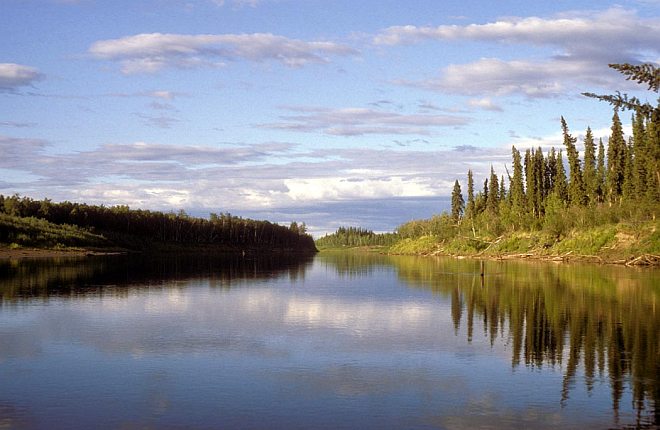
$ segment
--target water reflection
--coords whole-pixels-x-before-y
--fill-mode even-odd
[[[660,326],[660,271],[651,269],[634,269],[612,266],[549,264],[540,263],[487,261],[485,277],[480,276],[480,262],[471,260],[387,257],[345,254],[338,257],[330,255],[323,256],[328,263],[336,263],[337,270],[347,274],[370,273],[368,268],[389,263],[396,268],[399,278],[411,286],[430,290],[451,300],[451,314],[456,334],[465,323],[467,341],[472,342],[476,318],[481,321],[484,332],[492,344],[500,337],[511,345],[511,363],[514,368],[522,364],[540,369],[547,365],[564,369],[560,404],[565,405],[569,401],[578,373],[582,373],[587,392],[593,392],[595,376],[609,378],[613,414],[617,423],[620,404],[625,390],[630,388],[637,417],[634,427],[639,428],[660,426],[660,338],[657,331]]]
[[[209,282],[212,288],[229,288],[236,284],[285,276],[294,281],[304,278],[306,267],[311,264],[314,256],[296,255],[274,255],[258,257],[244,257],[237,255],[166,254],[164,255],[136,255],[102,256],[82,258],[24,259],[16,260],[0,259],[0,303],[29,298],[46,298],[54,296],[72,296],[103,292],[124,295],[132,289],[148,286],[155,287],[170,285],[174,281],[204,280]]]
[[[477,261],[345,254],[321,254],[314,260],[219,258],[192,256],[91,258],[79,260],[0,262],[0,427],[43,428],[54,422],[77,427],[133,428],[193,427],[200,428],[555,428],[658,427],[658,325],[659,272],[618,267],[487,262],[483,283]]]

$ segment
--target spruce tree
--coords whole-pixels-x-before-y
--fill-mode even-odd
[[[464,200],[461,192],[461,188],[458,180],[456,180],[453,188],[451,200],[451,210],[452,218],[456,224],[459,222],[464,210]]]
[[[632,123],[633,125],[633,158],[634,194],[637,199],[644,197],[644,195],[646,188],[646,171],[647,165],[646,136],[644,120],[644,116],[638,111],[633,117]]]
[[[625,172],[625,155],[626,145],[623,134],[622,125],[617,111],[615,110],[612,121],[611,134],[608,145],[607,156],[607,194],[610,202],[614,202],[620,199],[623,189],[623,184]]]
[[[565,170],[563,162],[562,151],[561,149],[557,156],[556,169],[554,187],[553,191],[559,199],[562,204],[567,204],[569,199],[568,192],[568,188]]]
[[[601,138],[599,140],[597,161],[596,176],[596,185],[597,201],[602,203],[604,201],[606,193],[606,175],[605,156],[605,152],[604,145]]]
[[[495,173],[492,164],[491,166],[491,170],[489,183],[490,183],[488,196],[487,203],[487,207],[489,211],[493,213],[497,213],[499,205],[499,187],[497,175]]]
[[[466,217],[472,219],[475,215],[475,208],[474,189],[473,174],[471,170],[468,170],[467,177],[467,205],[465,213]]]
[[[566,148],[570,172],[568,183],[568,194],[570,203],[576,205],[583,205],[585,202],[585,194],[581,169],[580,166],[579,154],[575,144],[577,139],[570,135],[566,121],[562,115],[561,120],[561,124],[563,136],[563,143]]]
[[[499,198],[500,202],[506,202],[506,191],[504,175],[502,175],[500,181],[500,185]]]
[[[585,189],[585,193],[590,204],[595,204],[597,200],[597,189],[596,154],[596,148],[591,128],[589,126],[586,131],[584,142],[584,160],[583,177]]]
[[[525,199],[523,181],[523,168],[519,151],[513,145],[512,149],[513,165],[513,176],[511,180],[510,191],[511,200],[512,204],[512,208],[515,213],[522,214],[525,207]]]
[[[534,153],[534,160],[535,181],[534,179],[535,187],[535,195],[536,203],[535,205],[540,218],[543,214],[544,210],[544,201],[546,197],[544,189],[545,173],[545,162],[542,150],[540,146]]]
[[[527,149],[525,152],[524,163],[525,179],[526,187],[525,198],[526,200],[528,213],[537,216],[537,211],[535,206],[536,202],[535,194],[536,192],[536,187],[534,182],[535,176],[536,178],[533,160],[533,150]]]
[[[660,105],[654,111],[647,125],[645,148],[646,156],[646,199],[649,203],[653,203],[657,204],[660,199]]]
[[[633,140],[631,136],[628,143],[625,147],[624,174],[624,178],[622,186],[622,196],[624,200],[629,201],[635,199],[634,169],[633,160]]]
[[[552,147],[547,157],[546,162],[545,172],[544,187],[545,188],[544,192],[547,197],[554,189],[557,167],[556,152],[554,147]]]

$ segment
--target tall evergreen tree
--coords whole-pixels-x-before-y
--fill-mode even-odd
[[[499,196],[500,202],[505,202],[506,200],[506,191],[504,175],[501,175],[500,183],[500,187]]]
[[[592,131],[589,126],[586,131],[584,142],[584,160],[583,177],[586,197],[589,203],[592,204],[596,203],[597,199],[597,190],[598,182],[597,184],[596,159],[596,146],[593,137]]]
[[[464,200],[461,192],[461,188],[458,180],[456,180],[453,188],[451,200],[451,209],[452,219],[457,223],[459,222],[463,213],[464,209]]]
[[[656,202],[660,201],[660,105],[653,112],[647,124],[645,147],[646,157],[646,200],[650,202]]]
[[[618,200],[622,194],[625,171],[625,158],[626,144],[624,139],[622,125],[617,111],[615,110],[612,121],[611,134],[608,145],[607,156],[607,194],[610,202],[614,202]]]
[[[544,202],[546,195],[544,190],[545,172],[545,162],[542,150],[540,146],[534,153],[534,161],[535,181],[534,179],[535,187],[535,197],[536,201],[535,205],[538,215],[542,217],[544,210]]]
[[[547,197],[554,189],[556,177],[557,167],[556,152],[554,147],[552,147],[546,159],[545,175],[544,186],[545,188],[544,193]]]
[[[599,139],[598,152],[597,158],[596,179],[596,185],[597,201],[602,203],[604,201],[606,193],[606,172],[607,174],[605,163],[605,152],[604,145],[601,138]]]
[[[512,204],[512,208],[515,213],[522,214],[525,207],[525,198],[523,182],[523,167],[520,152],[513,145],[512,149],[513,165],[513,176],[511,180],[510,191],[511,200]]]
[[[567,180],[564,166],[563,161],[562,153],[561,149],[557,155],[556,170],[555,178],[554,187],[553,191],[559,199],[562,204],[567,204],[569,200]]]
[[[633,161],[633,146],[634,144],[631,136],[628,143],[625,148],[624,173],[624,178],[622,186],[622,196],[625,200],[629,201],[635,198],[634,168]]]
[[[538,214],[535,206],[536,202],[535,193],[536,195],[536,186],[534,181],[536,176],[535,173],[535,168],[533,160],[533,150],[527,149],[525,152],[524,161],[525,181],[526,185],[525,198],[527,205],[528,214],[529,213],[535,216]]]
[[[497,175],[495,173],[492,164],[491,166],[491,170],[489,183],[490,183],[488,196],[487,203],[487,207],[489,211],[493,213],[497,213],[499,205],[499,187]]]
[[[472,219],[475,215],[475,205],[474,190],[474,186],[473,175],[472,170],[468,170],[467,177],[467,205],[465,213],[466,217]]]
[[[569,171],[568,189],[569,203],[576,205],[582,205],[586,202],[582,174],[580,165],[579,154],[575,144],[577,139],[570,135],[566,121],[562,115],[561,120],[561,124],[563,136],[563,143],[566,148],[570,172]]]
[[[633,137],[633,160],[634,192],[637,199],[644,197],[646,186],[646,176],[647,160],[646,141],[644,117],[639,111],[633,117],[632,123],[633,125]]]

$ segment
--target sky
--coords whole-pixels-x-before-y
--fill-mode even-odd
[[[448,208],[448,197],[457,178],[466,189],[466,172],[472,168],[477,185],[494,169],[501,176],[510,168],[511,148],[561,146],[560,117],[565,116],[572,134],[581,139],[588,126],[606,141],[613,113],[609,105],[582,96],[581,92],[608,93],[620,90],[654,103],[654,97],[606,66],[610,63],[660,63],[660,0],[531,2],[527,1],[259,0],[0,0],[0,194],[168,211],[184,210],[194,216],[223,213],[281,223],[304,222],[316,238],[341,226],[357,226],[387,232],[412,219],[427,218]],[[628,113],[621,118],[629,125]]]

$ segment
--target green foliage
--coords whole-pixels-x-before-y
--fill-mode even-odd
[[[463,214],[464,209],[465,205],[460,186],[458,180],[456,180],[453,189],[451,199],[451,212],[452,218],[455,223],[458,223]]]
[[[101,247],[111,245],[105,237],[75,226],[67,225],[57,225],[44,220],[33,217],[23,218],[12,215],[0,213],[0,243],[10,243],[10,249],[15,249],[19,247],[43,247],[52,248],[59,244],[62,247],[80,247],[84,246],[93,247]]]
[[[433,236],[422,236],[415,238],[406,238],[398,242],[390,248],[389,252],[393,254],[412,255],[427,255],[432,253],[438,249],[438,239]]]
[[[357,227],[339,227],[335,233],[330,234],[316,240],[316,245],[320,248],[362,247],[367,246],[388,246],[393,244],[399,239],[399,235],[394,233],[387,233],[377,234],[370,230],[364,229]]]
[[[586,230],[576,231],[562,241],[556,243],[552,249],[555,253],[562,254],[568,252],[576,252],[583,255],[598,255],[603,248],[612,244],[615,240],[617,230],[615,225],[610,225],[595,227]]]
[[[585,193],[585,200],[591,204],[595,204],[598,200],[598,187],[596,159],[596,147],[591,129],[589,126],[586,131],[584,142],[584,159],[583,178]]]
[[[7,221],[0,229],[0,242],[19,241],[11,239],[12,235],[25,234],[29,236],[20,240],[29,241],[36,246],[54,246],[57,242],[69,246],[115,246],[138,250],[168,247],[198,247],[204,245],[218,246],[231,250],[272,250],[315,251],[314,241],[306,232],[306,225],[294,223],[289,228],[265,221],[256,221],[234,216],[228,213],[210,215],[209,219],[191,217],[183,211],[166,213],[146,210],[133,210],[126,206],[107,207],[68,202],[54,203],[47,199],[40,201],[15,195],[10,197],[2,196],[0,212],[12,218],[12,224]],[[31,230],[24,225],[39,225],[36,229]]]

